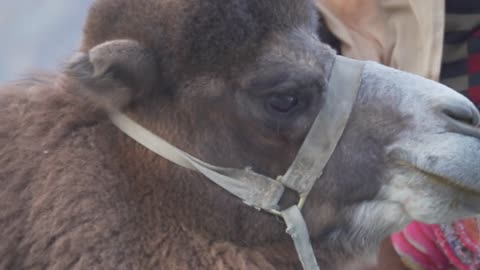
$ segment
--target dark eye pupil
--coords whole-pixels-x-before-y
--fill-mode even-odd
[[[271,108],[275,110],[280,112],[285,113],[289,111],[295,107],[298,103],[298,99],[294,96],[291,95],[275,94],[271,96],[270,96],[268,101]]]

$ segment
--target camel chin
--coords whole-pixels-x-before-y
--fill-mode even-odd
[[[393,147],[390,154],[396,161],[396,168],[392,174],[392,179],[383,189],[383,196],[389,200],[400,203],[403,207],[407,215],[413,219],[428,223],[443,223],[480,214],[480,184],[478,180],[480,173],[480,166],[476,165],[478,161],[478,153],[480,153],[480,146],[478,138],[457,133],[446,132],[415,138],[415,143],[406,140]]]
[[[480,194],[474,190],[463,187],[456,184],[451,179],[447,179],[412,167],[408,169],[398,169],[399,173],[395,174],[389,184],[383,187],[379,197],[390,203],[398,204],[403,210],[402,215],[409,220],[415,220],[427,223],[438,224],[478,215],[480,211]]]

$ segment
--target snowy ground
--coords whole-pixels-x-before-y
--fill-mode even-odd
[[[0,83],[16,79],[32,71],[40,69],[45,70],[56,70],[61,64],[79,45],[82,28],[88,8],[93,0],[0,0]]]

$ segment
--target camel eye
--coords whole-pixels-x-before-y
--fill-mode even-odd
[[[273,94],[268,97],[267,102],[267,106],[272,110],[276,112],[283,113],[288,113],[298,105],[298,99],[296,96],[285,94]]]

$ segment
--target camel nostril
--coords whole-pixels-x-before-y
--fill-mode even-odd
[[[478,110],[473,106],[450,106],[450,107],[443,109],[442,112],[446,117],[447,121],[447,126],[450,131],[478,138],[480,138],[480,126],[479,128],[480,120],[480,115]]]
[[[478,126],[480,123],[480,117],[479,113],[475,108],[471,107],[449,107],[451,108],[444,109],[443,112],[449,118],[456,121],[461,122],[468,125],[474,126]]]
[[[473,125],[478,127],[479,125],[480,127],[480,113],[478,109],[479,108],[474,108],[473,111],[473,121],[474,119]]]

